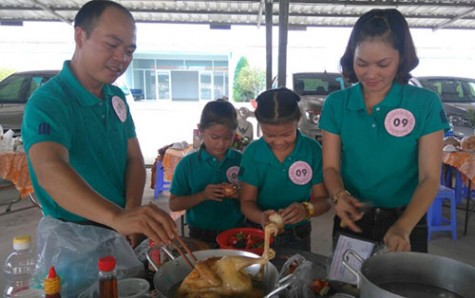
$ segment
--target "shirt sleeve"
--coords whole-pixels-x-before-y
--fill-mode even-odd
[[[240,182],[244,182],[248,184],[252,185],[256,187],[258,186],[258,171],[254,157],[255,156],[254,151],[252,147],[248,147],[246,151],[244,153],[241,160],[240,168],[238,178]]]
[[[340,134],[340,130],[337,124],[335,110],[335,105],[336,99],[334,95],[330,94],[325,101],[323,105],[321,115],[319,121],[319,128],[334,134]]]
[[[73,126],[71,121],[72,117],[70,114],[69,109],[64,105],[62,101],[56,98],[52,95],[46,94],[43,92],[37,92],[28,101],[25,107],[24,116],[22,124],[22,137],[27,151],[36,143],[49,141],[61,144],[69,149],[71,146],[71,138]]]
[[[171,193],[177,196],[191,195],[191,190],[190,186],[188,182],[188,175],[192,175],[191,174],[188,164],[189,164],[187,156],[185,156],[182,160],[181,159],[175,168],[171,185],[170,189],[170,193]]]
[[[441,101],[436,94],[431,92],[429,95],[430,99],[425,110],[424,108],[425,114],[424,124],[422,128],[422,135],[426,135],[440,130],[447,130],[451,128],[449,124]]]

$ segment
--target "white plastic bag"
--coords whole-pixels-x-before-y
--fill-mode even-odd
[[[288,274],[292,272],[295,276],[294,280],[290,286],[284,290],[283,295],[284,297],[293,298],[314,298],[315,296],[314,292],[310,288],[311,283],[317,278],[324,278],[322,268],[318,268],[318,266],[314,264],[301,255],[297,254],[287,260],[281,269],[279,279],[281,279]],[[296,268],[294,270],[290,268]]]
[[[116,268],[118,279],[128,277],[144,277],[144,265],[139,261],[130,245],[124,237],[116,232],[108,229],[89,225],[81,225],[62,221],[48,217],[43,217],[40,221],[37,231],[37,240],[38,260],[32,283],[33,288],[43,288],[44,279],[47,275],[50,266],[54,265],[57,272],[61,279],[62,285],[61,295],[65,298],[71,297],[78,298],[79,294],[96,282],[98,277],[98,269],[97,265],[98,259],[104,256],[111,255],[115,257],[117,262]]]

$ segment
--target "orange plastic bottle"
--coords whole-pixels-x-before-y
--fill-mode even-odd
[[[45,298],[61,298],[61,293],[60,295],[61,287],[61,281],[55,270],[54,266],[51,266],[49,270],[48,275],[45,280],[44,283],[44,288]]]

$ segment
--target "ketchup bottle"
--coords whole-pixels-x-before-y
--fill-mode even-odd
[[[54,266],[51,266],[49,270],[48,275],[45,279],[44,282],[44,290],[45,298],[61,298],[61,293],[60,295],[61,287],[61,281],[59,277],[56,273]]]

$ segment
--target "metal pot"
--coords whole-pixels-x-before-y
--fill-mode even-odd
[[[190,267],[182,257],[174,258],[170,253],[169,256],[173,259],[157,267],[150,258],[150,249],[147,254],[147,258],[157,271],[154,276],[153,281],[154,286],[160,293],[166,297],[175,297],[175,293],[180,283],[191,271]],[[275,266],[269,262],[264,267],[263,282],[265,289],[266,296],[264,298],[270,297],[278,293],[288,287],[294,279],[294,275],[289,275],[279,280],[279,274]],[[237,250],[215,249],[192,252],[198,260],[205,260],[212,257],[233,256],[244,256],[258,259],[259,255],[253,253]],[[252,276],[258,274],[261,265],[253,265],[246,268],[245,271]]]
[[[351,250],[347,250],[343,256],[343,265],[353,273],[357,278],[357,285],[360,289],[360,298],[388,298],[415,297],[419,298],[432,297],[466,297],[466,298],[474,296],[475,267],[444,257],[423,253],[410,252],[390,253],[373,256],[364,261],[358,254]],[[348,263],[350,255],[359,260],[362,264],[360,272],[351,267]]]

